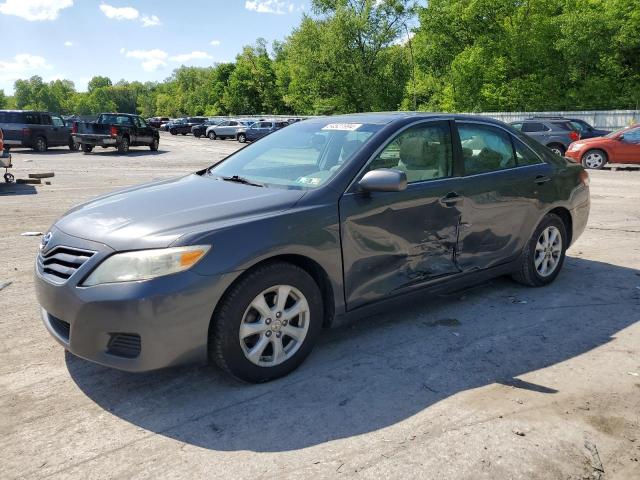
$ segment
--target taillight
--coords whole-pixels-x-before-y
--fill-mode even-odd
[[[31,129],[29,128],[23,128],[22,131],[22,136],[25,137],[29,137],[31,134]]]
[[[78,126],[77,122],[73,122],[71,132],[73,134],[77,134],[78,130]]]
[[[117,137],[118,133],[118,130],[116,126],[111,126],[110,133],[111,137]]]
[[[590,182],[588,173],[586,170],[582,170],[579,175],[579,179],[581,184],[586,187],[588,187]]]
[[[571,131],[570,130],[569,137],[572,141],[577,141],[581,138],[580,137],[577,131]]]

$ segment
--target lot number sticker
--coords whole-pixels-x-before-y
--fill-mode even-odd
[[[328,130],[349,131],[354,131],[358,129],[358,128],[362,126],[362,124],[349,123],[332,123],[334,124],[329,124],[323,127],[322,130]]]

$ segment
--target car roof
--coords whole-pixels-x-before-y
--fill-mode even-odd
[[[413,118],[417,120],[435,118],[450,120],[470,120],[499,125],[504,125],[504,122],[485,116],[466,114],[461,114],[434,112],[424,112],[404,111],[402,112],[384,112],[358,113],[310,118],[304,121],[306,122],[334,120],[338,123],[357,123],[380,124],[382,125]]]

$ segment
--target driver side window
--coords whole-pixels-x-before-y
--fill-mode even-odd
[[[443,178],[452,176],[452,170],[453,160],[451,134],[449,124],[444,122],[417,125],[406,130],[400,134],[379,153],[369,165],[368,170],[373,170],[381,168],[393,168],[406,172],[408,183],[412,183]]]

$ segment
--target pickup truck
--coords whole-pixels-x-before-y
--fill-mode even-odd
[[[85,154],[91,152],[95,146],[100,146],[104,148],[115,147],[119,153],[128,153],[130,146],[148,146],[153,151],[157,151],[159,144],[159,134],[157,130],[147,124],[145,120],[138,115],[122,113],[101,113],[95,122],[75,122],[72,129],[72,137],[74,142],[80,145]]]

